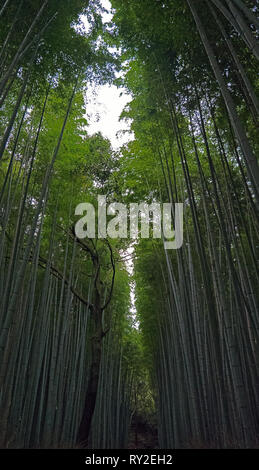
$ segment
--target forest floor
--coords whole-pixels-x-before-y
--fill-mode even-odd
[[[130,430],[129,435],[128,449],[158,449],[158,435],[157,430],[154,426],[149,424],[148,422],[144,422],[140,420],[133,419]]]

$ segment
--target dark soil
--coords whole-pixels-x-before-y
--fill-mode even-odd
[[[128,449],[158,449],[158,439],[157,430],[154,426],[149,423],[145,421],[139,416],[135,416],[132,421],[130,430],[129,434],[129,438]]]

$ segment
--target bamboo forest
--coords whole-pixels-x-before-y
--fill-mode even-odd
[[[259,1],[253,0],[0,0],[0,427],[0,447],[4,449],[190,449],[259,448],[259,289],[258,251],[259,216],[258,117]],[[115,88],[129,97],[121,112],[123,142],[116,147],[104,133],[89,131],[89,92],[94,94],[98,87]],[[168,249],[164,233],[155,237],[155,218],[151,207],[170,207],[173,227],[180,204],[183,211],[183,241],[173,249]],[[140,217],[138,235],[132,238],[128,225],[122,230],[118,211],[141,204],[147,207],[148,234],[140,236]],[[109,207],[106,220],[114,226],[116,236],[102,234],[96,217],[90,231],[85,223],[86,206],[97,213],[100,196]],[[77,234],[79,223],[86,233],[84,238]]]

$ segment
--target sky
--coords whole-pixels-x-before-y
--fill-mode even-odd
[[[119,120],[120,115],[126,105],[132,98],[127,94],[126,91],[113,85],[103,85],[98,87],[89,87],[89,88],[86,94],[86,118],[89,124],[88,131],[91,134],[100,131],[104,137],[108,137],[114,149],[117,149],[124,144],[129,141],[132,137],[129,132],[124,133],[120,131],[129,131],[129,123]]]
[[[131,96],[122,88],[118,88],[114,85],[104,85],[100,86],[89,86],[89,87],[86,93],[86,118],[89,124],[88,131],[91,135],[100,131],[104,137],[108,137],[111,142],[112,146],[116,151],[121,146],[133,138],[129,132],[124,133],[120,131],[128,131],[130,124],[124,121],[119,121],[120,115],[127,103],[131,100]],[[112,21],[112,13],[105,13],[102,15],[104,23]],[[111,9],[111,5],[109,0],[102,0],[101,2],[104,8],[110,11]],[[87,30],[87,22],[86,18],[82,18],[83,21]]]

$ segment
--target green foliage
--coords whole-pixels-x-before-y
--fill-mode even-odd
[[[1,440],[6,447],[74,446],[91,376],[98,377],[90,441],[94,448],[118,448],[127,446],[131,418],[158,427],[160,447],[183,447],[195,441],[218,447],[251,445],[258,434],[258,279],[258,211],[248,163],[249,159],[233,130],[233,114],[229,111],[220,81],[215,79],[210,56],[206,51],[187,0],[112,0],[114,16],[111,26],[102,25],[100,3],[92,1],[48,1],[40,15],[41,1],[13,0],[0,18],[1,69],[0,98],[1,169],[0,216],[0,323]],[[106,194],[108,202],[184,202],[184,245],[177,252],[165,251],[162,240],[143,239],[134,244],[134,274],[129,274],[127,260],[131,240],[88,240],[80,244],[71,230],[76,221],[75,208],[81,202],[91,202],[96,209],[98,194]],[[116,153],[101,133],[89,136],[85,112],[84,92],[89,81],[98,84],[112,81],[120,64],[124,74],[114,82],[127,88],[133,97],[120,117],[130,120],[135,139]],[[250,141],[252,152],[257,153],[259,143],[255,125],[256,108],[253,96],[211,12],[212,1],[196,0],[196,8],[237,113],[235,120],[245,128],[244,140]],[[252,88],[258,90],[255,58],[242,38],[224,16],[216,10]],[[81,20],[83,14],[88,18],[89,31],[85,34]],[[256,37],[255,27],[248,24],[252,37]],[[135,312],[132,305],[133,291],[136,297]],[[100,351],[100,364],[95,360]]]

